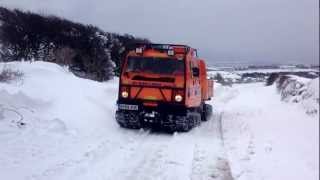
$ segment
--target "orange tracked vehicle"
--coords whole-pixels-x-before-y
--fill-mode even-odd
[[[121,127],[130,128],[139,128],[148,126],[155,127],[160,127],[170,131],[187,131],[201,123],[201,121],[206,121],[212,113],[212,107],[204,102],[211,99],[213,95],[213,80],[207,78],[206,65],[204,61],[198,58],[197,54],[197,50],[184,45],[162,44],[138,44],[136,48],[128,52],[123,61],[119,81],[119,89],[116,115],[116,119]]]

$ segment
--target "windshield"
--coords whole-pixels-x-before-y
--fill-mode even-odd
[[[128,60],[127,65],[126,72],[144,72],[156,74],[172,75],[176,75],[183,74],[184,72],[184,61],[175,59],[164,58],[150,57],[129,57]]]

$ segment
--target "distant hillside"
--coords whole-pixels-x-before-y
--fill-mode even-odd
[[[55,16],[41,15],[30,12],[26,12],[16,9],[12,10],[0,7],[0,61],[6,61],[4,62],[25,60],[28,61],[36,61],[41,60],[69,66],[70,70],[79,76],[100,81],[108,80],[112,77],[114,73],[118,73],[121,59],[130,45],[143,42],[148,43],[150,40],[135,37],[131,35],[121,35],[114,33],[105,32],[97,27],[90,25],[85,25],[77,23]]]

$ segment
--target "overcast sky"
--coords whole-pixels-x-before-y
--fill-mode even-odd
[[[313,0],[155,0],[49,0],[0,0],[0,5],[8,7],[61,16],[79,22],[96,25],[106,31],[132,34],[136,36],[148,38],[154,42],[165,43],[180,43],[190,45],[198,49],[200,55],[212,63],[231,62],[254,63],[296,63],[319,64],[319,0]]]

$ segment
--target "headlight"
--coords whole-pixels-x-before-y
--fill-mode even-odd
[[[121,95],[123,98],[127,98],[129,95],[127,91],[123,91],[121,94]]]
[[[181,95],[176,95],[175,97],[175,101],[180,102],[181,102],[183,98],[182,97]]]
[[[142,54],[143,52],[143,48],[139,47],[140,48],[136,48],[136,53],[138,54]]]

